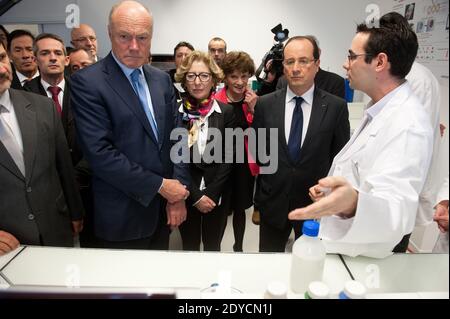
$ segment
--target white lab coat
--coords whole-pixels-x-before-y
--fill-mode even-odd
[[[443,181],[443,175],[441,171],[440,157],[439,153],[440,149],[441,140],[439,124],[440,114],[440,107],[441,101],[439,82],[429,69],[415,61],[410,71],[406,78],[412,90],[424,107],[434,131],[433,142],[433,150],[430,168],[427,177],[424,187],[420,195],[419,204],[416,220],[416,226],[420,226],[427,225],[433,222],[434,207],[435,201],[435,194],[439,191],[439,187]]]
[[[345,177],[359,193],[356,214],[351,218],[341,218],[336,215],[322,218],[321,222],[320,235],[324,241],[328,252],[345,254],[351,256],[363,255],[378,258],[383,258],[390,255],[393,249],[401,240],[404,235],[411,233],[414,227],[418,205],[419,195],[425,182],[430,163],[433,144],[433,131],[427,114],[417,98],[413,94],[408,83],[404,83],[381,100],[385,103],[355,141],[354,136],[334,159],[329,175]],[[382,105],[380,101],[372,106],[375,110]],[[358,136],[360,128],[353,134]]]

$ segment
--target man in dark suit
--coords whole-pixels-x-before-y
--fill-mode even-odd
[[[186,188],[188,181],[188,168],[172,164],[170,156],[171,143],[170,134],[174,127],[176,103],[174,90],[169,75],[147,64],[150,50],[153,23],[151,15],[147,9],[136,1],[125,1],[113,7],[110,14],[108,29],[113,51],[105,58],[93,65],[74,74],[72,80],[72,101],[74,108],[78,134],[85,156],[91,167],[93,174],[93,185],[95,232],[103,247],[137,249],[168,249],[169,230],[167,226],[176,227],[186,219],[185,199],[190,195]]]
[[[25,90],[31,92],[45,96],[53,100],[61,119],[62,124],[69,148],[73,166],[75,169],[76,177],[86,214],[84,217],[84,227],[83,231],[80,235],[80,243],[82,247],[90,247],[95,246],[93,235],[92,206],[91,183],[91,175],[86,161],[82,160],[83,156],[77,140],[74,118],[70,101],[71,89],[69,77],[65,76],[65,70],[68,65],[69,59],[66,53],[64,42],[59,36],[52,34],[45,33],[39,35],[35,40],[34,46],[36,59],[41,75],[23,85]]]
[[[334,95],[338,96],[345,99],[345,81],[342,77],[335,73],[323,70],[319,66],[319,69],[315,77],[314,83],[316,87]],[[287,87],[288,83],[286,77],[283,75],[278,81],[276,88],[277,90],[282,89]],[[314,38],[317,44],[318,42],[316,38],[312,36],[309,37]],[[319,56],[321,55],[321,51],[319,47]]]
[[[69,59],[66,53],[64,42],[60,37],[54,34],[44,33],[35,38],[34,46],[36,61],[41,73],[38,77],[28,82],[24,86],[24,90],[46,96],[54,101],[57,111],[60,115],[62,123],[71,154],[72,162],[74,166],[81,160],[82,154],[77,142],[74,119],[70,101],[70,83],[69,78],[65,77],[64,72],[69,63]]]
[[[278,149],[269,150],[271,136],[266,134],[266,154],[275,153],[278,158],[278,170],[272,174],[262,174],[258,177],[255,201],[261,211],[260,236],[260,251],[269,251],[284,252],[287,240],[293,227],[297,239],[301,234],[301,222],[288,222],[288,213],[295,207],[302,207],[311,202],[307,191],[320,178],[326,176],[334,157],[349,139],[350,129],[347,105],[344,100],[315,87],[314,79],[320,65],[319,50],[314,38],[306,36],[298,36],[290,39],[284,49],[284,72],[288,81],[288,87],[259,98],[256,106],[253,126],[256,130],[261,129],[278,128]]]
[[[39,76],[39,71],[35,59],[33,51],[33,46],[34,36],[28,31],[19,29],[11,32],[8,36],[8,54],[13,67],[12,70],[13,79],[11,84],[11,88],[18,89],[23,89],[23,86],[29,81]]]
[[[5,49],[0,42],[0,232],[0,256],[16,247],[20,244],[55,246],[73,246],[71,223],[75,234],[81,230],[83,210],[81,200],[77,190],[66,140],[54,106],[51,100],[24,91],[11,89],[12,73],[9,60]]]

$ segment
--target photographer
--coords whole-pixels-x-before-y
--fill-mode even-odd
[[[283,31],[281,23],[279,24],[270,31],[275,34],[274,39],[277,42],[264,57],[261,64],[258,68],[255,73],[257,79],[260,84],[260,88],[256,92],[258,96],[261,96],[275,91],[279,79],[283,74],[283,67],[282,63],[283,59],[283,42],[288,39],[289,30],[285,29]]]

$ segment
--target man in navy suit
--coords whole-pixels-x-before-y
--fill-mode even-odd
[[[151,43],[153,24],[151,13],[140,3],[133,1],[124,1],[114,6],[110,12],[108,29],[113,52],[97,63],[74,74],[72,99],[79,137],[85,156],[91,167],[93,175],[94,217],[95,232],[101,247],[133,249],[168,249],[169,227],[178,227],[186,218],[185,199],[190,195],[186,188],[188,181],[188,168],[180,164],[173,164],[170,158],[171,141],[170,134],[176,123],[176,98],[170,78],[166,73],[147,65]]]
[[[266,134],[266,154],[277,153],[278,159],[278,170],[272,174],[260,174],[257,181],[255,201],[261,212],[259,248],[261,252],[284,252],[287,241],[293,228],[297,239],[302,233],[302,222],[288,220],[288,213],[295,208],[302,207],[312,202],[307,190],[319,179],[327,175],[334,157],[349,140],[350,130],[347,105],[345,100],[322,90],[316,86],[314,81],[320,65],[319,49],[314,37],[308,36],[297,36],[289,39],[284,48],[283,70],[289,85],[285,88],[261,97],[256,104],[253,126],[256,130],[278,129],[278,136]],[[271,141],[277,137],[278,146],[276,150],[270,149]]]

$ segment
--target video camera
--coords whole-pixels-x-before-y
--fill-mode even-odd
[[[283,42],[288,39],[289,32],[288,28],[283,30],[282,24],[281,23],[271,29],[271,33],[275,34],[274,39],[276,42],[269,51],[265,55],[262,60],[261,64],[256,71],[255,75],[258,81],[267,84],[271,83],[273,79],[277,80],[283,73],[283,67],[282,63],[283,59]],[[268,79],[270,72],[274,78]]]

